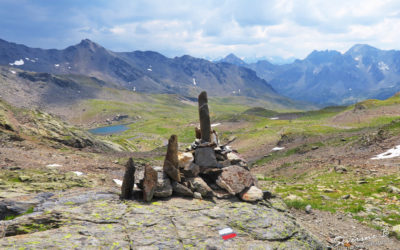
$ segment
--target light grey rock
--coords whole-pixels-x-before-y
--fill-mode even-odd
[[[189,180],[189,181],[193,187],[194,191],[200,193],[204,198],[213,196],[213,192],[212,190],[202,178],[198,177],[190,179]]]
[[[157,185],[154,192],[154,196],[160,198],[165,198],[171,196],[173,192],[173,188],[172,187],[171,182],[167,174],[164,172],[162,167],[153,167],[157,172]]]
[[[305,212],[309,214],[312,212],[312,207],[309,203],[305,208]]]
[[[197,192],[194,192],[193,198],[194,197],[196,199],[202,199],[202,197],[201,193]]]
[[[255,201],[262,200],[263,198],[263,194],[262,190],[256,187],[256,186],[252,186],[247,190],[245,190],[245,191],[241,193],[240,198],[245,201],[253,202]]]
[[[394,186],[390,185],[387,187],[388,192],[396,194],[400,194],[400,189]]]

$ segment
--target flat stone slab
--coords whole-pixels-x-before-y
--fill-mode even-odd
[[[22,216],[6,222],[8,226],[31,221],[41,222],[36,218],[51,217],[57,214],[57,227],[51,228],[41,228],[45,231],[33,232],[0,239],[0,249],[16,249],[20,248],[35,249],[160,249],[184,249],[188,248],[203,249],[209,248],[226,249],[323,249],[323,245],[298,225],[294,219],[285,212],[275,209],[272,203],[263,201],[256,204],[242,202],[235,198],[231,200],[218,200],[210,201],[175,197],[165,200],[158,200],[150,203],[131,200],[120,200],[118,189],[101,192],[97,192],[84,190],[60,192],[51,197],[47,202],[52,204],[35,213]],[[230,226],[237,233],[237,237],[224,241],[217,231]],[[86,198],[94,195],[99,194],[94,199]],[[74,199],[75,195],[81,198]]]

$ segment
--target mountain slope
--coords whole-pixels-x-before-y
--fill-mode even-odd
[[[336,51],[314,51],[303,60],[297,60],[291,64],[279,65],[273,65],[266,61],[260,61],[256,63],[244,65],[256,71],[258,75],[270,83],[277,92],[296,100],[300,100],[322,105],[341,104],[347,104],[370,98],[374,98],[383,99],[387,98],[400,90],[400,51],[390,50],[386,51],[377,49],[368,45],[364,45],[358,44],[349,49],[346,53],[342,54]]]
[[[241,95],[255,97],[268,97],[281,98],[266,81],[258,77],[255,72],[246,68],[226,63],[213,63],[209,61],[188,56],[176,57],[172,59],[155,52],[147,51],[137,51],[125,53],[121,52],[112,52],[85,38],[78,44],[62,50],[51,49],[47,50],[30,48],[26,46],[0,40],[0,64],[31,71],[58,74],[77,74],[95,77],[104,81],[112,82],[124,88],[141,92],[156,93],[174,93],[194,97],[202,90],[207,90],[210,96],[220,96]],[[288,100],[282,97],[281,101]]]

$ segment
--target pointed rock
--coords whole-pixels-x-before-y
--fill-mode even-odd
[[[180,174],[178,166],[179,166],[178,153],[178,140],[176,135],[171,135],[168,144],[167,152],[164,163],[163,168],[170,178],[178,182],[182,181],[181,180]]]
[[[125,199],[129,199],[133,194],[133,190],[135,178],[135,168],[134,163],[132,158],[129,158],[128,162],[127,162],[124,176],[121,189],[121,198]]]
[[[198,98],[199,112],[200,126],[201,134],[201,138],[203,142],[211,142],[210,138],[211,130],[210,115],[209,117],[208,101],[207,94],[204,90],[203,92],[201,92]]]
[[[145,168],[144,180],[143,187],[143,199],[148,202],[152,200],[154,193],[155,190],[157,186],[158,175],[157,173],[151,166],[147,165]]]

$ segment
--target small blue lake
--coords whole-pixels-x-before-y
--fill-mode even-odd
[[[112,125],[114,126],[109,126],[101,127],[93,129],[88,130],[90,133],[100,135],[106,135],[111,134],[120,133],[129,129],[126,125]]]

